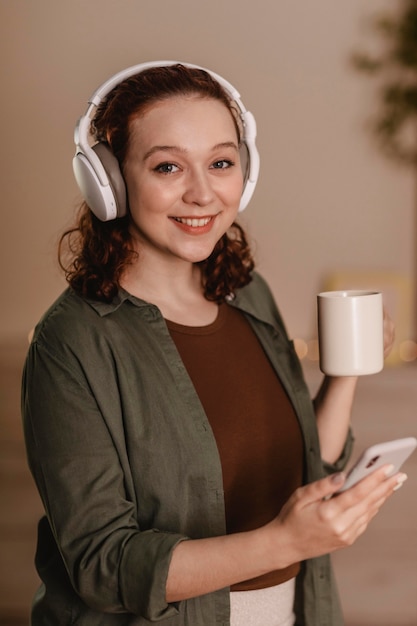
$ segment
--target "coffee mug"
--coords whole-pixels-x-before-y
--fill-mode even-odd
[[[382,293],[373,291],[350,290],[346,291],[329,291],[318,294],[317,299],[319,350],[319,358],[320,368],[323,373],[333,376],[352,376],[373,374],[382,370],[384,362],[383,315]]]

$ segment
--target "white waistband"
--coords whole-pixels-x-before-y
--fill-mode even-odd
[[[276,586],[255,590],[230,592],[231,614],[231,626],[294,626],[294,615],[293,610],[295,590],[295,578]]]

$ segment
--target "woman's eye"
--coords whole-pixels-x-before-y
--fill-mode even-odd
[[[179,169],[178,166],[177,166],[172,163],[161,163],[156,168],[155,166],[154,171],[164,174],[170,174],[175,172]]]
[[[223,159],[213,163],[212,168],[215,169],[226,169],[232,167],[234,164],[231,160]]]

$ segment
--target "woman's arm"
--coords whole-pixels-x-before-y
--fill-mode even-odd
[[[321,451],[321,455],[324,461],[330,464],[335,463],[339,458],[344,448],[350,425],[353,402],[358,379],[357,377],[333,377],[325,376],[321,386],[314,400]]]
[[[350,425],[352,408],[358,377],[330,377],[326,376],[314,400],[322,456],[323,460],[329,463],[335,463],[342,453]],[[394,324],[384,309],[384,357],[388,356],[393,346],[395,335]]]
[[[151,622],[175,616],[178,609],[165,603],[165,583],[172,551],[175,545],[186,538],[185,534],[164,529],[141,529],[138,521],[137,506],[131,487],[131,478],[118,437],[119,427],[117,377],[109,375],[105,354],[98,354],[93,344],[95,337],[86,323],[86,332],[80,335],[80,343],[91,359],[77,357],[60,336],[48,346],[44,337],[31,345],[24,370],[22,406],[24,430],[29,463],[45,507],[52,532],[69,576],[68,583],[61,579],[62,589],[69,584],[88,607],[103,613],[131,613],[142,616]],[[40,559],[47,559],[49,577],[58,559],[50,545],[41,544],[38,548]],[[83,362],[90,370],[88,380],[78,362]],[[97,363],[101,355],[101,366],[94,367],[97,377],[92,376],[93,364]],[[94,386],[100,395],[91,393]]]

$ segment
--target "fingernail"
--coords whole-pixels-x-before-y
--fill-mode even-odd
[[[331,477],[332,482],[336,485],[338,485],[342,484],[345,480],[345,475],[343,472],[340,472],[333,474]]]
[[[385,469],[385,474],[388,478],[391,475],[394,469],[394,465],[390,464]]]
[[[409,477],[405,474],[400,474],[397,480],[397,485],[395,486],[393,490],[396,491],[400,489],[406,481],[408,478]]]

